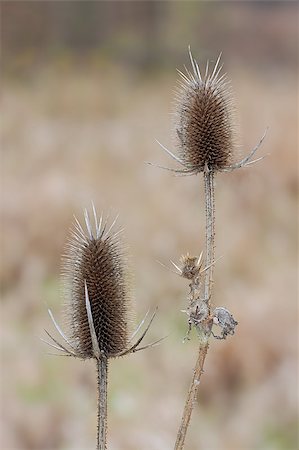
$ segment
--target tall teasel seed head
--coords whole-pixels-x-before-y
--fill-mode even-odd
[[[64,278],[66,286],[66,314],[70,327],[69,341],[76,355],[84,359],[96,357],[96,349],[103,355],[107,357],[117,356],[128,348],[128,338],[130,303],[131,296],[128,266],[128,260],[119,237],[121,231],[113,232],[116,220],[108,227],[107,221],[103,224],[102,216],[98,223],[98,220],[94,209],[94,227],[92,227],[87,210],[85,213],[85,222],[86,230],[76,221],[64,260]]]
[[[180,87],[177,93],[176,112],[177,121],[176,126],[176,131],[178,138],[178,160],[185,169],[180,172],[191,173],[198,173],[207,169],[214,171],[226,168],[231,162],[232,150],[234,146],[233,117],[233,108],[230,84],[225,75],[219,75],[223,66],[219,66],[220,55],[213,69],[210,72],[208,62],[204,74],[201,74],[199,67],[189,49],[192,71],[186,69],[186,73],[179,72],[181,78]]]

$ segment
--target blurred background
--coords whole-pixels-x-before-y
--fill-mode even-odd
[[[187,282],[164,269],[156,261],[178,260],[182,253],[199,254],[203,247],[204,226],[203,185],[201,177],[174,177],[168,172],[146,165],[145,160],[174,167],[156,143],[155,138],[174,149],[172,116],[174,93],[178,77],[176,69],[188,64],[188,44],[201,66],[209,59],[214,62],[221,50],[224,69],[232,80],[237,108],[239,139],[238,156],[246,154],[257,143],[267,126],[271,129],[258,155],[271,154],[265,160],[247,169],[217,176],[216,199],[216,255],[225,255],[216,266],[214,305],[229,307],[239,322],[236,335],[226,341],[212,341],[185,449],[236,450],[297,449],[297,287],[296,268],[297,252],[298,18],[298,2],[135,2],[1,1],[2,85],[1,156],[1,408],[2,412],[1,449],[91,449],[95,447],[96,423],[96,385],[94,363],[50,356],[38,337],[45,337],[44,328],[55,334],[47,313],[47,305],[61,319],[60,260],[74,213],[82,219],[82,209],[93,200],[98,210],[119,212],[134,261],[135,277],[136,323],[149,308],[160,307],[148,340],[171,334],[161,346],[110,363],[109,448],[113,450],[167,450],[173,447],[198,347],[195,332],[190,343],[181,343],[187,329],[186,316],[179,311],[186,306]]]

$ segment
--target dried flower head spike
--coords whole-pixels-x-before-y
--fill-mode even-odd
[[[234,142],[232,116],[232,100],[230,84],[225,75],[219,76],[223,66],[219,66],[220,56],[210,74],[207,63],[205,74],[202,76],[198,65],[190,53],[190,57],[193,73],[186,69],[186,74],[179,71],[181,78],[180,88],[177,94],[177,117],[178,121],[176,129],[179,142],[178,156],[183,166],[191,173],[198,173],[204,170],[206,166],[211,170],[217,170],[225,168],[230,162]]]
[[[161,166],[157,166],[180,175],[191,175],[206,171],[229,171],[250,165],[264,158],[252,159],[265,137],[266,131],[260,141],[252,151],[241,161],[237,163],[232,162],[235,144],[234,117],[234,108],[230,82],[225,73],[221,75],[222,67],[220,63],[221,53],[214,66],[210,69],[208,61],[204,72],[201,72],[197,62],[193,57],[189,47],[189,55],[192,69],[185,68],[185,73],[178,70],[180,76],[179,87],[176,97],[176,120],[175,129],[178,141],[178,150],[177,155],[157,141],[164,151],[182,167],[178,169],[173,169]]]
[[[108,359],[136,352],[158,344],[163,338],[144,346],[140,346],[155,316],[155,311],[141,335],[134,344],[131,343],[147,319],[148,313],[130,338],[129,333],[129,328],[131,309],[131,294],[128,265],[128,258],[120,238],[121,230],[114,230],[117,217],[109,226],[107,220],[103,222],[103,216],[98,220],[96,212],[93,205],[94,224],[92,225],[87,209],[85,212],[85,228],[76,219],[67,248],[67,253],[64,259],[64,278],[66,286],[66,314],[70,330],[67,337],[57,323],[51,311],[48,310],[54,325],[64,342],[60,343],[46,331],[52,342],[45,342],[63,355],[77,357],[83,359],[93,358],[97,360],[98,374],[99,402],[98,407],[98,449],[106,449],[107,410],[107,385]]]
[[[64,274],[66,285],[68,291],[67,310],[71,327],[71,339],[79,355],[83,358],[92,358],[101,354],[110,357],[116,356],[127,348],[128,342],[128,335],[131,294],[130,289],[128,263],[122,243],[119,238],[120,232],[112,232],[117,219],[108,227],[101,218],[98,225],[96,214],[94,215],[95,229],[92,230],[88,212],[85,211],[86,233],[77,220],[69,246],[69,250],[65,258],[65,267]],[[93,330],[95,334],[95,341],[93,342]]]

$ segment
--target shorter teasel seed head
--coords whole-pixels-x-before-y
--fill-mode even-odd
[[[64,343],[61,343],[46,330],[45,331],[50,341],[40,339],[45,343],[64,355],[84,359],[93,358],[98,360],[127,355],[148,348],[158,345],[165,337],[145,345],[140,345],[147,334],[156,314],[157,309],[153,312],[145,328],[135,342],[132,342],[143,326],[148,316],[149,311],[130,337],[131,325],[132,306],[131,297],[131,271],[129,267],[129,259],[124,246],[120,239],[120,235],[123,230],[113,231],[117,218],[108,226],[108,218],[104,223],[102,215],[99,221],[93,204],[94,225],[92,226],[87,209],[85,212],[85,226],[82,227],[76,217],[71,237],[67,245],[67,251],[64,257],[63,271],[65,303],[65,315],[69,330],[68,336],[64,333],[56,321],[51,310],[47,310],[53,323]]]
[[[119,237],[122,230],[113,231],[116,219],[108,227],[108,221],[104,222],[102,217],[98,220],[94,209],[94,226],[92,227],[88,212],[85,210],[85,231],[77,219],[72,231],[72,235],[67,246],[67,251],[64,257],[63,272],[66,299],[65,304],[65,311],[70,330],[69,339],[77,355],[84,359],[95,357],[95,351],[94,347],[98,345],[99,352],[107,357],[113,357],[126,349],[128,345],[129,311],[130,311],[131,293],[129,278],[128,260]],[[94,329],[97,344],[92,341],[92,329]],[[88,317],[88,302],[90,306],[91,318]]]
[[[233,126],[233,107],[230,83],[225,74],[221,76],[220,55],[213,69],[209,70],[208,62],[205,71],[202,75],[198,66],[189,49],[192,71],[185,68],[185,73],[179,72],[181,77],[180,86],[176,98],[176,121],[175,128],[178,140],[178,160],[185,169],[177,172],[195,174],[206,170],[215,171],[226,168],[230,163],[235,140]]]

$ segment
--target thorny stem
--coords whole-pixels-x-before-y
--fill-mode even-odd
[[[206,244],[205,267],[208,267],[205,273],[204,288],[204,301],[207,305],[210,314],[210,305],[212,290],[214,261],[215,245],[215,213],[214,190],[214,172],[207,169],[204,172],[205,198],[206,226]],[[203,368],[209,345],[208,340],[211,331],[211,327],[208,320],[205,328],[203,325],[200,337],[200,344],[196,364],[193,372],[193,376],[188,393],[174,449],[179,450],[183,449],[186,436],[192,413],[197,396],[201,375],[203,372]]]
[[[183,414],[175,445],[175,450],[179,450],[183,449],[186,435],[195,401],[197,396],[201,375],[203,372],[203,367],[208,348],[208,343],[206,342],[205,344],[201,344],[199,350],[198,356],[195,367],[193,372],[193,376],[187,396]]]
[[[204,294],[204,300],[210,308],[210,301],[212,292],[213,280],[213,276],[215,253],[215,211],[214,188],[214,175],[213,171],[206,170],[204,173],[205,197],[206,226],[206,244],[205,267],[209,268],[205,271]]]
[[[97,440],[97,450],[106,450],[107,428],[107,388],[108,366],[108,359],[103,355],[101,355],[100,359],[97,360],[98,387],[98,417]]]

